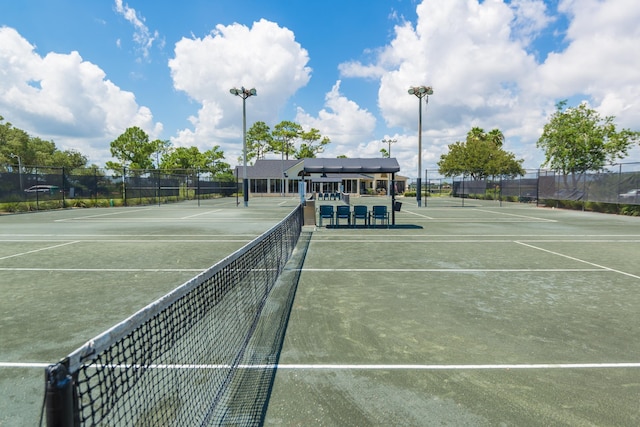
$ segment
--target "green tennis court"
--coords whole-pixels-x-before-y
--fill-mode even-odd
[[[538,208],[533,205],[432,198],[421,209],[404,199],[394,228],[304,227],[310,237],[263,424],[290,426],[487,425],[637,425],[640,421],[640,342],[639,337],[640,221],[636,218]],[[137,208],[76,210],[0,217],[2,314],[0,364],[0,425],[36,425],[44,391],[43,366],[58,360],[88,340],[228,255],[277,223],[296,207],[296,199],[252,199],[249,208],[237,207],[234,200]],[[352,198],[351,204],[390,204],[389,198]]]
[[[57,361],[89,340],[149,304],[243,246],[279,222],[297,206],[298,199],[252,200],[251,208],[237,207],[235,198],[142,207],[68,210],[0,216],[0,294],[0,426],[37,425],[44,394],[44,365]]]

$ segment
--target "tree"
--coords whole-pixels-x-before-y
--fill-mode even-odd
[[[53,154],[50,159],[49,164],[51,166],[60,167],[64,167],[69,169],[73,169],[82,168],[86,166],[88,160],[86,156],[82,155],[79,151],[75,150],[68,150],[62,151],[56,150]]]
[[[274,126],[274,129],[272,133],[273,138],[271,151],[284,154],[288,161],[290,153],[292,156],[295,152],[294,141],[298,139],[303,132],[302,126],[300,124],[290,121],[282,121]]]
[[[296,159],[311,158],[315,158],[317,154],[323,152],[325,146],[330,143],[330,139],[321,135],[318,129],[312,128],[307,132],[303,132],[299,135],[302,142],[300,147],[295,154]]]
[[[24,171],[30,172],[34,166],[50,166],[55,167],[78,168],[85,166],[87,162],[87,158],[79,152],[75,150],[68,150],[62,151],[58,150],[54,142],[43,140],[38,137],[33,137],[23,130],[14,127],[8,122],[2,123],[5,119],[0,115],[0,163],[10,164],[13,168],[17,169],[18,165],[18,157]]]
[[[156,168],[159,169],[161,168],[161,164],[160,159],[166,154],[170,152],[171,146],[171,142],[168,140],[163,140],[157,139],[152,142],[155,147],[154,153],[155,157],[154,163]]]
[[[505,136],[497,128],[487,133],[481,128],[475,127],[469,131],[465,142],[459,142],[449,145],[449,153],[441,155],[439,163],[439,173],[447,177],[451,177],[459,175],[469,175],[475,180],[484,179],[491,176],[515,176],[524,175],[525,171],[522,167],[523,159],[517,160],[514,154],[503,150],[502,145]]]
[[[556,111],[544,127],[543,132],[537,142],[537,147],[545,150],[545,161],[542,166],[548,166],[553,170],[559,172],[565,176],[565,185],[569,173],[573,178],[574,187],[582,173],[589,171],[601,171],[607,163],[612,163],[626,156],[629,148],[640,139],[640,132],[624,129],[618,132],[614,123],[614,115],[603,118],[595,110],[588,108],[587,103],[582,103],[576,108],[566,108],[567,100],[556,103]]]
[[[266,153],[273,150],[273,137],[271,133],[271,130],[267,124],[261,121],[260,121],[253,124],[247,132],[246,140],[247,142],[247,161],[251,162],[254,159],[259,160],[264,158]]]
[[[224,154],[217,145],[203,153],[196,147],[178,147],[169,151],[163,155],[161,166],[162,170],[174,170],[178,169],[187,170],[197,170],[209,172],[215,175],[230,174],[230,164],[220,161],[224,158]]]
[[[201,168],[210,172],[217,176],[224,175],[231,175],[232,173],[230,164],[222,161],[224,158],[224,153],[217,144],[216,146],[206,151],[202,154],[203,164]]]
[[[180,170],[195,169],[204,162],[201,160],[202,155],[197,147],[178,147],[170,150],[162,156],[161,167],[164,170],[173,170],[182,169]]]
[[[153,167],[153,162],[152,157],[157,152],[158,144],[149,140],[148,136],[141,128],[133,126],[129,128],[115,140],[110,143],[110,150],[113,157],[120,161],[118,162],[106,161],[106,167],[115,171],[120,171],[125,167],[136,169],[149,169]]]

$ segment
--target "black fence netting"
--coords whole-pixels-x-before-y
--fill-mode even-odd
[[[464,198],[480,198],[489,197],[498,199],[528,202],[551,200],[557,200],[636,205],[640,203],[640,163],[628,163],[613,165],[601,171],[570,174],[561,174],[553,171],[541,170],[529,171],[522,177],[513,178],[493,177],[486,179],[472,179],[468,177],[456,177],[452,179],[451,192],[452,196]]]
[[[38,209],[41,205],[47,209],[51,203],[60,203],[72,205],[78,203],[111,204],[115,201],[126,205],[128,200],[137,204],[216,197],[221,196],[231,196],[239,191],[235,180],[221,179],[199,170],[146,170],[124,169],[116,173],[111,170],[96,168],[79,168],[75,169],[48,167],[23,167],[19,170],[9,165],[0,166],[0,203],[27,203]]]

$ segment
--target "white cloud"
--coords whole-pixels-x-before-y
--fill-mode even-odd
[[[257,96],[246,100],[248,126],[257,121],[263,121],[271,125],[275,122],[280,111],[295,92],[307,84],[311,76],[311,70],[307,65],[309,59],[307,51],[300,46],[291,31],[267,20],[259,20],[251,28],[237,23],[228,26],[218,25],[212,33],[202,38],[184,38],[177,42],[175,48],[175,57],[168,62],[175,88],[182,91],[202,106],[197,115],[191,118],[193,129],[182,130],[172,141],[176,146],[196,145],[201,149],[209,149],[213,145],[220,145],[231,163],[240,155],[241,147],[237,138],[241,136],[242,100],[228,93],[230,88],[243,86],[257,89]]]
[[[378,103],[387,126],[402,129],[394,155],[399,157],[403,171],[414,171],[417,165],[417,156],[412,154],[416,147],[418,106],[416,98],[407,94],[408,86],[426,84],[434,87],[427,110],[423,110],[423,162],[433,167],[449,144],[463,139],[470,127],[499,128],[507,135],[506,147],[525,160],[525,166],[537,168],[544,155],[534,145],[557,101],[564,98],[587,99],[603,114],[616,116],[619,126],[637,128],[640,118],[637,100],[640,96],[640,26],[640,3],[633,0],[565,0],[560,2],[558,10],[569,18],[564,50],[553,52],[545,58],[536,59],[538,38],[558,31],[557,22],[542,0],[515,0],[508,3],[498,0],[428,0],[417,6],[418,21],[414,24],[405,22],[395,26],[395,38],[380,51],[373,63],[346,62],[339,67],[343,77],[379,78]]]
[[[27,130],[30,134],[46,139],[53,139],[59,149],[76,148],[89,157],[91,162],[102,162],[110,158],[108,143],[122,133],[127,127],[138,126],[154,136],[162,132],[162,124],[154,123],[150,109],[137,105],[133,93],[122,90],[106,78],[104,71],[94,64],[83,60],[78,51],[67,54],[49,53],[43,58],[34,51],[34,47],[14,29],[7,27],[0,27],[0,68],[4,77],[0,80],[0,109],[7,120],[15,126]]]
[[[560,9],[571,17],[571,22],[567,31],[567,50],[551,54],[540,67],[535,89],[548,96],[560,99],[580,95],[591,98],[593,106],[603,114],[616,116],[622,126],[636,126],[640,121],[640,111],[637,100],[640,96],[640,28],[637,24],[640,20],[640,4],[632,0],[612,0],[604,1],[582,0],[561,2]]]
[[[157,41],[159,37],[158,31],[151,32],[144,22],[146,20],[142,17],[139,17],[137,11],[126,4],[124,4],[122,0],[115,0],[115,6],[116,12],[124,17],[128,22],[132,24],[135,30],[133,36],[133,40],[136,45],[138,50],[142,55],[143,59],[148,60],[149,58],[149,52],[155,41]],[[117,43],[120,47],[120,42],[118,39]]]
[[[520,40],[522,43],[527,44],[549,25],[554,20],[551,16],[547,15],[547,8],[545,3],[539,0],[511,0],[510,5],[514,13],[514,18],[512,27],[512,31],[516,38]]]
[[[327,148],[327,154],[332,153],[338,155],[342,154],[348,144],[354,141],[360,141],[370,139],[373,135],[376,123],[375,117],[368,111],[359,107],[355,102],[348,99],[340,93],[340,82],[339,80],[325,96],[325,107],[319,112],[317,117],[311,116],[299,107],[295,120],[306,129],[317,128],[324,136],[328,136],[332,142]]]

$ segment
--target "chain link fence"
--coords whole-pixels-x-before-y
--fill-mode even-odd
[[[524,176],[516,178],[493,177],[488,179],[475,180],[468,176],[431,179],[423,185],[423,193],[433,193],[434,186],[440,188],[450,183],[450,195],[454,197],[488,199],[543,203],[547,204],[556,201],[564,201],[602,203],[624,205],[640,205],[640,163],[623,163],[610,166],[599,172],[587,172],[566,175],[547,170],[527,170]]]
[[[81,168],[73,169],[54,167],[24,166],[20,169],[7,165],[0,165],[0,203],[5,204],[5,210],[35,210],[74,206],[104,206],[165,203],[177,201],[229,196],[238,193],[239,189],[235,180],[223,180],[215,178],[208,172],[196,170],[138,170],[125,168],[120,172],[98,168]]]

